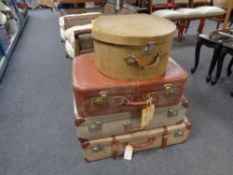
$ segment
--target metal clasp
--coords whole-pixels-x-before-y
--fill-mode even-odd
[[[98,152],[103,150],[103,146],[102,146],[98,144],[99,145],[96,145],[92,147],[91,146],[91,150],[93,153]]]
[[[100,93],[99,91],[99,96],[95,97],[94,96],[92,100],[95,105],[100,105],[106,103],[108,98],[108,92],[106,91],[101,91]]]
[[[102,122],[101,121],[97,121],[92,124],[88,126],[88,128],[90,132],[99,131],[102,129]]]
[[[177,129],[175,132],[175,137],[180,137],[184,135],[184,131],[180,130],[182,129]]]
[[[176,90],[177,89],[173,86],[175,85],[169,84],[165,84],[164,87],[163,95],[166,97],[168,97],[174,94],[175,94]]]
[[[137,58],[135,53],[133,52],[132,51],[131,55],[125,58],[125,61],[127,65],[133,65],[137,64],[137,59],[136,61]]]
[[[178,116],[178,110],[173,109],[169,109],[167,112],[167,117],[170,118],[177,116]]]
[[[152,41],[153,42],[148,42],[147,45],[141,48],[141,53],[144,54],[152,53],[155,48],[155,45],[156,43]]]

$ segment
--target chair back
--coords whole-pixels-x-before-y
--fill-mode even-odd
[[[153,10],[159,9],[170,8],[171,6],[171,0],[151,0],[151,3]]]
[[[203,5],[207,5],[211,3],[210,2],[211,0],[191,0],[191,6],[194,7]],[[209,2],[208,2],[208,1],[209,1]]]
[[[173,8],[184,7],[191,7],[191,0],[172,0],[172,6]]]

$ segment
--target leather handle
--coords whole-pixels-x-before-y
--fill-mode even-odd
[[[144,69],[149,69],[154,67],[157,66],[161,59],[161,54],[162,56],[161,52],[158,52],[156,56],[154,57],[152,62],[150,64],[146,65],[143,64],[140,60],[136,59],[137,64],[139,68]]]
[[[146,106],[148,104],[147,101],[148,100],[143,101],[131,102],[127,99],[125,99],[122,104],[125,106],[127,106],[131,107],[129,106],[133,107],[142,106]]]
[[[159,63],[163,54],[161,54],[163,53],[159,51],[155,57],[154,57],[152,62],[150,64],[146,65],[141,62],[137,57],[135,53],[133,53],[129,56],[125,58],[125,61],[128,66],[135,66],[139,68],[140,69],[148,69],[156,67]]]
[[[146,142],[144,143],[135,144],[131,143],[130,145],[134,148],[143,148],[148,147],[152,145],[153,145],[154,141],[155,143],[155,138],[148,138]]]
[[[131,133],[141,131],[145,130],[143,129],[139,126],[140,127],[130,128],[129,129],[129,124],[128,123],[124,123],[123,126],[124,126],[125,132]]]

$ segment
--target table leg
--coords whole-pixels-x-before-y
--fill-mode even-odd
[[[230,62],[227,68],[227,76],[229,77],[232,73],[231,66],[232,68],[233,62],[233,57],[232,57]]]
[[[222,68],[225,56],[226,56],[227,52],[227,50],[223,48],[222,48],[218,58],[217,67],[217,69],[215,78],[211,83],[211,85],[217,84],[216,83],[220,77],[221,75]]]
[[[202,44],[203,46],[202,40],[203,39],[199,38],[196,45],[195,52],[195,63],[192,69],[191,68],[191,73],[194,73],[196,70],[199,64],[200,51]]]
[[[213,71],[217,61],[219,54],[219,53],[221,49],[221,47],[217,46],[219,47],[216,47],[215,46],[213,55],[209,69],[208,74],[206,78],[206,81],[209,82],[211,80],[212,74]]]

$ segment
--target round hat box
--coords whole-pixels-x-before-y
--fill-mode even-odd
[[[102,73],[110,77],[123,80],[143,80],[153,78],[160,75],[165,72],[168,61],[172,41],[176,28],[176,26],[168,20],[151,15],[141,14],[135,14],[133,15],[117,15],[101,16],[93,21],[92,36],[94,39],[94,49],[96,56],[96,66]]]

